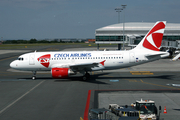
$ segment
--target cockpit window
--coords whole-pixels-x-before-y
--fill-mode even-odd
[[[25,59],[20,57],[19,56],[18,60],[23,61]]]

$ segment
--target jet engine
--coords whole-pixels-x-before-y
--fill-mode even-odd
[[[70,75],[74,75],[75,73],[69,68],[52,68],[51,71],[52,77],[55,78],[66,78]]]

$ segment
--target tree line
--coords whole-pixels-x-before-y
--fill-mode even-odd
[[[3,41],[3,44],[28,44],[41,43],[68,43],[66,42],[70,43],[74,42],[75,43],[80,43],[85,41],[78,42],[80,41],[76,40],[78,41],[63,41],[58,39],[50,40],[43,40],[31,39],[29,40],[9,40]]]

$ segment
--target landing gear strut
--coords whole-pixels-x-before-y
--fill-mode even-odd
[[[84,76],[82,78],[84,81],[89,79],[90,75],[87,71]]]
[[[32,80],[35,80],[36,78],[36,71],[32,71],[33,73]]]

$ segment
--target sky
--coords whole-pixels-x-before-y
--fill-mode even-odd
[[[24,39],[28,40],[33,38],[38,39],[47,39],[70,38],[95,38],[95,30],[99,28],[118,23],[118,13],[114,10],[122,5],[127,5],[125,9],[120,13],[120,23],[122,22],[125,15],[125,22],[150,22],[163,21],[167,21],[167,23],[180,23],[180,0],[0,0],[0,38],[4,40],[11,39],[11,40]]]

